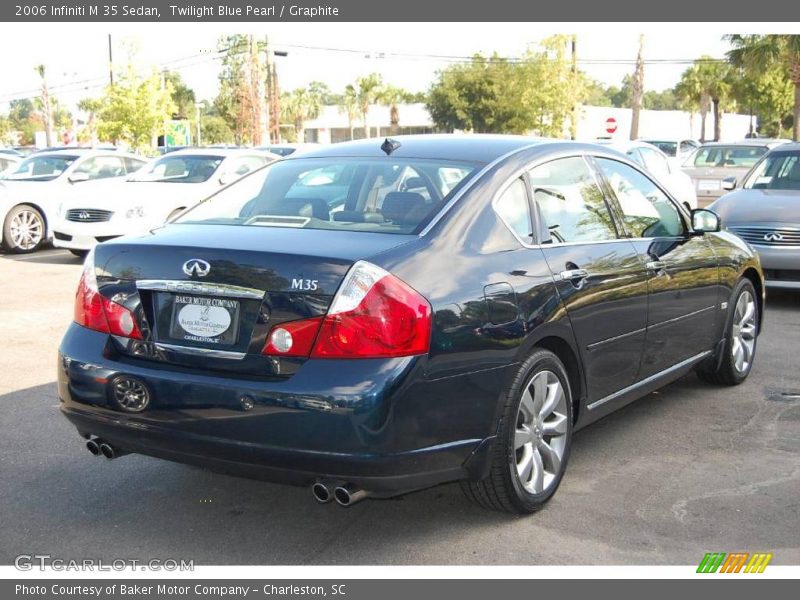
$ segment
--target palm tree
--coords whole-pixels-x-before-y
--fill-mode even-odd
[[[408,100],[409,93],[401,88],[389,85],[385,85],[379,99],[379,102],[389,107],[390,134],[395,135],[399,134],[400,126],[399,104]]]
[[[281,111],[290,119],[294,126],[298,142],[305,142],[305,122],[318,118],[321,114],[323,103],[323,96],[320,90],[313,86],[306,88],[298,88],[287,94],[282,98]]]
[[[350,140],[354,140],[354,122],[359,113],[359,103],[356,90],[353,85],[347,85],[344,93],[341,98],[341,104],[339,108],[340,113],[346,114],[348,121]]]
[[[370,128],[368,124],[368,117],[370,105],[378,102],[382,94],[384,87],[381,74],[373,73],[363,77],[360,77],[356,80],[354,88],[365,131],[365,137],[370,139]]]
[[[760,72],[777,64],[785,71],[794,87],[793,136],[794,141],[800,141],[800,35],[730,35],[725,38],[734,46],[727,54],[728,58],[734,65],[743,67],[754,72]]]

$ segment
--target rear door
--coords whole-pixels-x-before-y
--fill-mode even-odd
[[[534,167],[528,174],[536,211],[544,237],[541,247],[572,325],[586,373],[589,404],[633,384],[638,376],[640,359],[644,348],[647,313],[647,276],[644,266],[631,241],[620,237],[603,193],[586,159],[578,156],[560,159]]]
[[[716,255],[705,237],[690,232],[682,213],[664,191],[645,174],[622,162],[607,158],[595,158],[600,170],[612,191],[624,230],[647,268],[649,285],[649,304],[646,342],[640,378],[654,374],[711,348],[715,320],[722,317],[717,305],[718,270]]]

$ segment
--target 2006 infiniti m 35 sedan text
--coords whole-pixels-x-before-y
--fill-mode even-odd
[[[76,297],[75,318],[59,349],[58,388],[63,414],[75,425],[92,452],[110,458],[133,452],[279,482],[310,486],[317,500],[351,504],[371,495],[381,498],[458,479],[469,497],[485,507],[520,513],[533,512],[551,498],[564,474],[574,431],[696,368],[707,380],[728,385],[743,382],[752,368],[763,305],[763,277],[756,253],[738,237],[721,231],[716,214],[701,209],[690,213],[625,156],[595,145],[502,136],[411,136],[337,144],[280,161],[249,175],[151,234],[101,243],[87,259]]]

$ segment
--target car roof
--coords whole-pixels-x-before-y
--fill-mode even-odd
[[[800,142],[789,142],[774,146],[770,151],[779,151],[783,152],[786,151],[795,152],[800,151]]]
[[[283,161],[330,157],[382,157],[387,155],[381,148],[386,139],[398,142],[399,146],[391,153],[391,157],[408,158],[419,158],[488,163],[510,152],[548,142],[555,141],[532,137],[511,135],[477,134],[420,134],[372,138],[320,146],[303,152],[301,156],[288,155]]]
[[[701,148],[712,147],[739,146],[760,146],[773,147],[787,143],[788,140],[755,138],[756,139],[749,139],[725,142],[706,142],[701,144]]]
[[[269,157],[277,159],[279,157],[264,150],[260,150],[252,148],[220,148],[198,147],[188,147],[161,155],[157,158],[162,158],[180,156],[215,156],[225,157],[247,155],[257,155]]]
[[[64,148],[44,150],[30,154],[27,158],[65,155],[83,157],[95,155],[107,155],[138,159],[147,161],[147,158],[134,154],[114,149],[92,148],[83,148],[77,147],[75,148]]]

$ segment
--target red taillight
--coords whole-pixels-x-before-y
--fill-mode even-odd
[[[325,317],[279,324],[271,332],[263,353],[273,355],[296,356],[311,356],[315,358],[381,358],[424,354],[430,350],[431,308],[426,299],[399,279],[376,266],[362,261],[353,266],[338,291]]]
[[[100,294],[94,272],[94,266],[91,254],[87,259],[80,281],[75,299],[74,318],[75,322],[90,329],[115,335],[137,339],[143,339],[136,323],[133,313],[125,307],[106,298]]]

